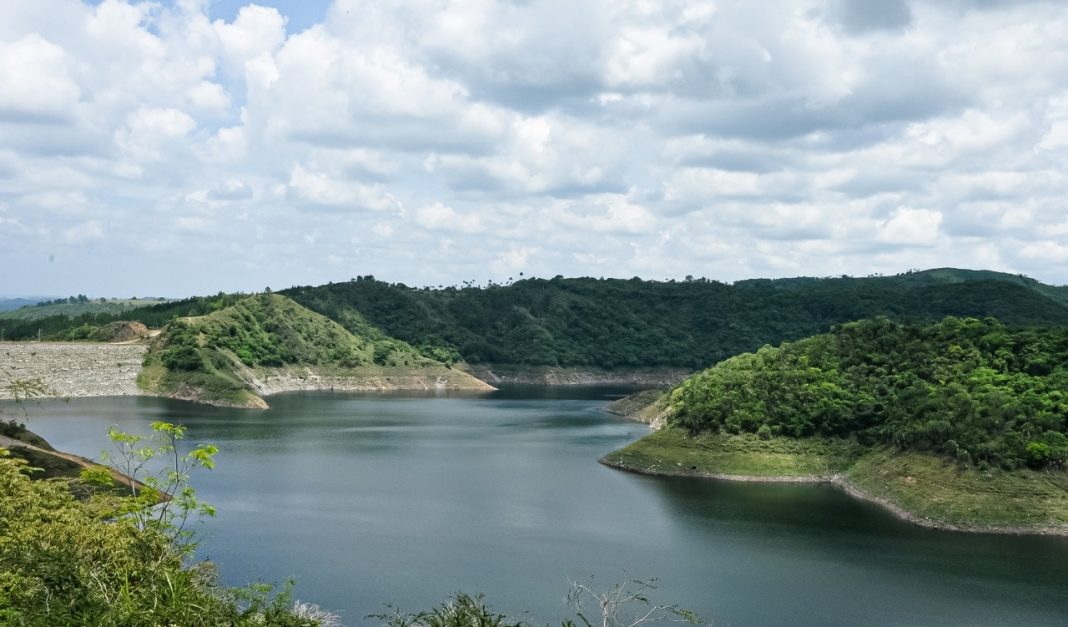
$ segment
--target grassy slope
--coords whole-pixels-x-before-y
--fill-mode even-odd
[[[696,437],[689,437],[684,430],[669,427],[653,433],[624,448],[605,456],[603,462],[616,467],[650,474],[743,476],[750,477],[821,477],[844,471],[863,452],[855,444],[841,440],[795,439],[779,437],[762,440],[751,434],[730,435],[724,434],[702,434]]]
[[[682,429],[666,427],[602,458],[603,463],[626,470],[650,474],[715,477],[754,480],[827,480],[837,474],[869,499],[887,502],[903,510],[911,520],[926,525],[982,531],[1049,531],[1068,532],[1068,473],[1039,471],[965,468],[930,454],[865,449],[850,441],[812,438],[798,439],[774,437],[764,441],[752,434],[730,435],[709,433],[690,438]]]
[[[996,469],[981,471],[973,467],[963,467],[934,456],[911,452],[899,453],[883,449],[867,454],[848,470],[847,476],[854,485],[867,495],[888,500],[920,518],[981,530],[985,527],[1043,530],[1049,528],[1068,533],[1068,473],[1061,471],[1006,470]]]
[[[316,373],[349,376],[398,375],[404,373],[445,370],[444,365],[424,357],[409,345],[376,332],[363,336],[353,335],[337,323],[311,311],[280,295],[266,294],[249,297],[231,306],[203,316],[182,319],[172,324],[149,351],[138,383],[149,391],[222,404],[261,407],[265,405],[249,384],[249,377],[269,368],[315,367]]]

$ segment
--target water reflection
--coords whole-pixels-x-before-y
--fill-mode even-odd
[[[219,517],[203,525],[202,555],[216,559],[229,583],[297,577],[299,597],[342,610],[351,625],[389,600],[412,610],[428,606],[458,590],[485,592],[497,607],[517,614],[527,610],[536,624],[565,617],[566,578],[595,575],[608,586],[625,568],[632,576],[661,578],[663,598],[693,608],[722,625],[1007,624],[1063,624],[1068,616],[1068,541],[1056,538],[982,536],[936,532],[908,525],[829,486],[763,485],[646,477],[619,472],[596,464],[597,457],[642,435],[647,428],[603,413],[604,399],[619,390],[509,388],[486,396],[293,393],[272,397],[269,411],[231,410],[149,398],[87,399],[34,406],[30,425],[59,447],[92,456],[104,447],[107,426],[142,432],[153,419],[184,423],[192,440],[219,444],[219,469],[194,479],[203,498],[219,507]]]

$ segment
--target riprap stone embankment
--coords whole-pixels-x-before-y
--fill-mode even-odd
[[[143,344],[119,344],[79,342],[1,342],[0,347],[0,399],[13,397],[7,385],[13,381],[39,379],[57,396],[66,397],[117,396],[143,394],[136,384],[147,346]]]

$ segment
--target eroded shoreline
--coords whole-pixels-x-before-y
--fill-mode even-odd
[[[832,485],[854,498],[877,505],[901,520],[927,528],[936,530],[969,533],[1008,535],[1036,535],[1068,537],[1068,526],[993,526],[989,525],[952,523],[918,515],[910,512],[891,500],[866,492],[842,474],[824,475],[741,475],[706,472],[689,468],[670,469],[656,468],[638,468],[610,461],[603,457],[597,462],[609,467],[631,473],[650,476],[686,477],[733,482],[823,484]]]

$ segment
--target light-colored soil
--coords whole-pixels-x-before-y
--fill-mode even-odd
[[[12,398],[6,384],[19,380],[40,379],[57,396],[66,397],[141,395],[136,382],[147,346],[143,343],[126,343],[120,344],[77,342],[2,342],[0,346],[0,399]]]
[[[435,366],[420,368],[383,366],[338,370],[308,367],[245,369],[244,377],[257,393],[265,396],[283,392],[305,390],[358,391],[408,390],[413,391],[462,391],[489,392],[496,388],[463,372]]]
[[[505,384],[564,386],[607,385],[671,386],[680,382],[692,373],[688,370],[670,368],[606,370],[594,368],[533,366],[501,364],[466,364],[461,367],[475,377],[492,385]]]

